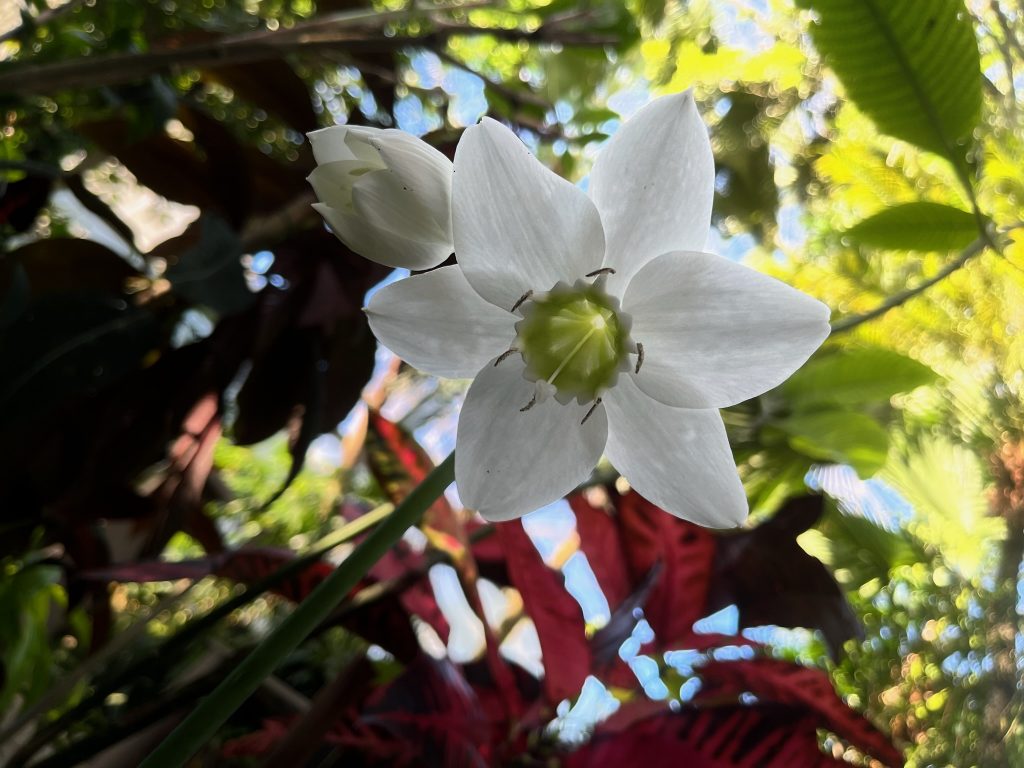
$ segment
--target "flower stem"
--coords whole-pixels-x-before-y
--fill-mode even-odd
[[[424,512],[454,480],[454,454],[451,454],[427,476],[393,512],[272,632],[229,674],[141,764],[139,768],[179,768],[213,736],[217,730],[278,666],[342,601],[371,567],[396,543],[407,529],[418,521]]]

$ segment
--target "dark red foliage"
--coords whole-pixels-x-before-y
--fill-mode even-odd
[[[742,692],[750,692],[761,701],[802,708],[815,715],[816,727],[832,732],[845,741],[890,766],[902,765],[902,755],[883,734],[861,715],[848,707],[836,694],[828,677],[822,670],[770,658],[724,662],[713,662],[699,670],[703,686],[697,698],[698,702],[719,700],[726,696],[735,696]]]
[[[323,743],[334,747],[340,757],[347,757],[354,764],[369,766],[420,766],[427,765],[482,768],[490,764],[486,757],[492,739],[491,724],[485,717],[475,693],[452,663],[420,654],[390,683],[374,691],[345,717],[336,718],[322,736]],[[269,753],[287,737],[294,720],[271,719],[266,721],[262,730],[234,740],[225,745],[221,754],[232,757],[256,756]]]
[[[604,766],[635,765],[648,768],[833,768],[848,764],[822,753],[819,747],[814,717],[791,707],[768,705],[755,707],[725,706],[708,709],[686,709],[676,713],[666,711],[639,721],[624,730],[599,729],[591,742],[567,758],[564,764],[567,768],[600,768]]]
[[[518,521],[497,524],[498,537],[503,549],[510,580],[521,593],[527,612],[536,625],[545,662],[544,689],[549,702],[554,703],[578,695],[580,688],[592,665],[591,652],[586,638],[580,606],[565,589],[560,575],[544,563],[526,532]]]
[[[365,449],[367,461],[371,471],[383,491],[396,504],[406,497],[434,468],[434,464],[426,452],[405,429],[382,416],[376,409],[370,409]],[[457,558],[465,555],[465,531],[445,497],[441,495],[425,513],[424,525],[452,539],[446,542],[454,548],[451,554]]]
[[[641,766],[695,766],[699,768],[827,768],[848,764],[821,752],[817,730],[823,729],[839,737],[842,742],[894,768],[902,764],[902,756],[870,722],[840,701],[824,671],[780,660],[761,658],[735,661],[714,661],[696,670],[703,685],[693,700],[674,712],[663,705],[643,701],[627,705],[597,730],[591,742],[565,760],[568,768],[621,764],[622,759]]]

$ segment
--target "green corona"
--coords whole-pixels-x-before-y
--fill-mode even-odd
[[[630,317],[620,310],[619,302],[604,291],[602,279],[590,284],[581,280],[570,286],[561,282],[545,294],[531,297],[520,309],[523,319],[516,324],[517,338],[514,346],[521,353],[526,365],[527,376],[532,380],[546,383],[554,388],[556,398],[565,404],[575,397],[580,404],[595,400],[603,390],[614,384],[619,372],[629,369],[628,356],[635,349],[630,337]]]

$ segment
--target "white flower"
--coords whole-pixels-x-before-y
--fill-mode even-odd
[[[748,508],[718,409],[749,399],[779,384],[807,359],[827,336],[829,311],[823,304],[778,281],[726,259],[700,252],[709,232],[714,180],[713,155],[690,93],[657,99],[628,121],[602,149],[590,178],[589,195],[544,168],[510,130],[489,119],[465,131],[454,160],[453,219],[457,264],[405,279],[377,292],[366,310],[377,338],[412,365],[439,376],[474,379],[461,412],[456,445],[456,480],[462,501],[493,521],[515,518],[558,499],[586,479],[603,453],[641,495],[672,513],[708,526],[727,527],[742,523]]]
[[[388,266],[422,270],[443,262],[453,252],[451,218],[452,163],[442,153],[416,137],[398,130],[363,127],[335,126],[311,132],[308,136],[318,165],[308,179],[321,202],[313,205],[340,240],[364,257]]]

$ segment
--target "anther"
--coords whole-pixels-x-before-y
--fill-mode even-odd
[[[515,303],[512,307],[510,311],[514,312],[526,301],[534,294],[532,289],[525,292]]]
[[[535,393],[531,399],[526,405],[519,409],[521,413],[528,411],[536,405],[538,399],[536,393]]]
[[[501,363],[509,357],[519,352],[519,350],[513,347],[508,350],[500,355],[496,360],[493,365],[493,367],[497,367]]]
[[[636,342],[637,354],[637,362],[635,368],[635,374],[638,374],[644,361],[644,348],[641,342]]]
[[[598,397],[593,404],[586,414],[580,422],[581,426],[587,422],[587,421],[602,402],[602,398]]]
[[[594,271],[585,275],[585,277],[589,278],[598,276],[600,275],[613,274],[617,273],[615,269],[609,267],[605,267]]]

